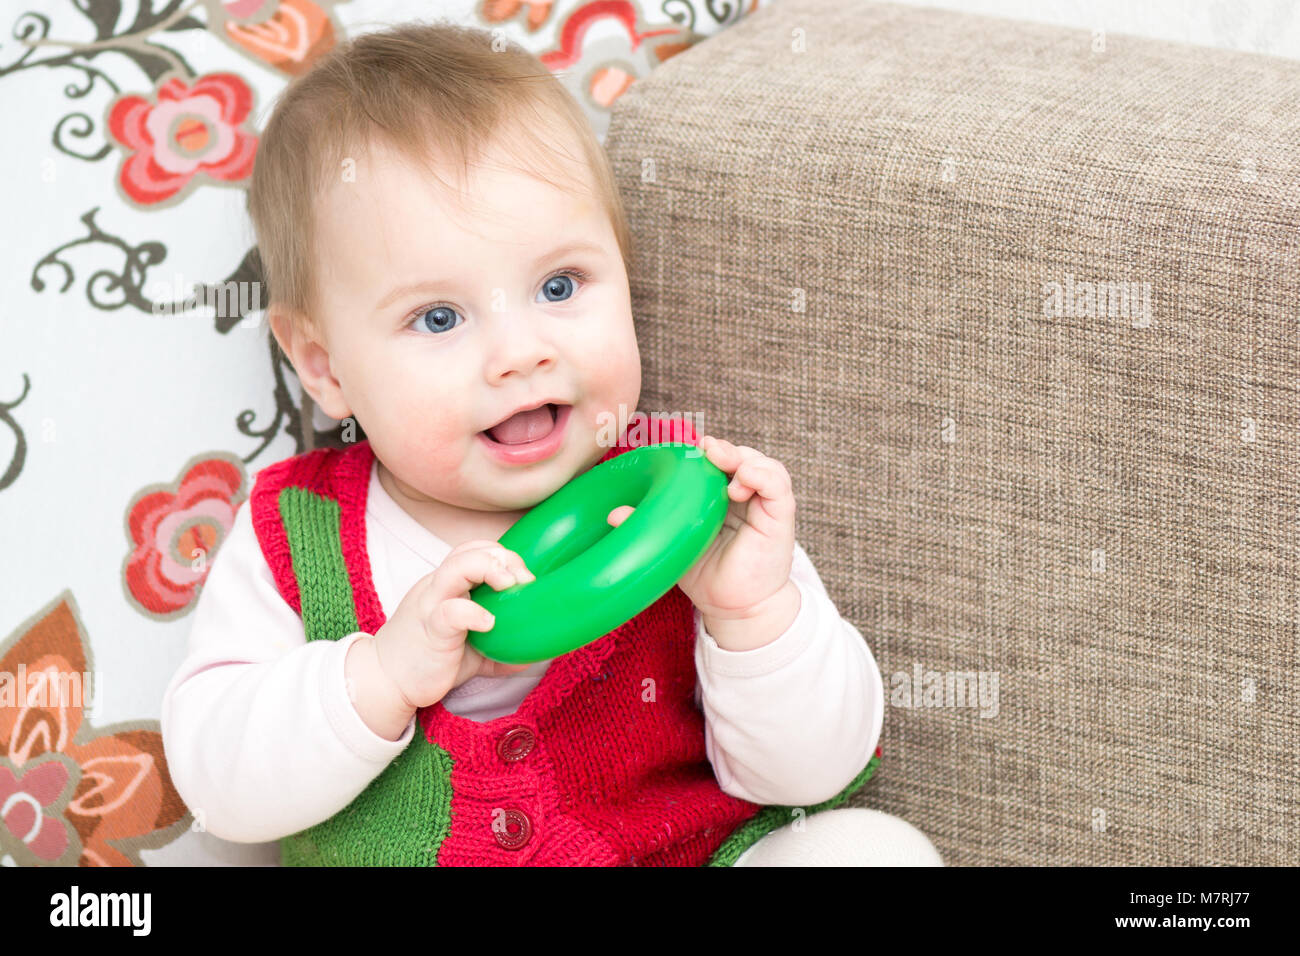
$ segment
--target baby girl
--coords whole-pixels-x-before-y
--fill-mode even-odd
[[[753,448],[696,432],[684,418],[632,416],[642,380],[629,292],[630,239],[610,165],[581,108],[535,56],[474,29],[435,23],[359,35],[294,82],[279,100],[260,141],[248,202],[270,295],[269,326],[314,402],[344,427],[345,448],[316,449],[264,468],[214,560],[195,612],[188,655],[167,688],[161,719],[173,784],[207,832],[233,842],[279,841],[283,864],[516,865],[941,865],[927,838],[897,816],[843,805],[876,770],[884,705],[881,675],[863,636],[840,616],[795,535],[795,500],[786,468]],[[498,538],[531,508],[598,463],[652,441],[688,441],[729,477],[729,512],[721,533],[672,590],[626,624],[577,650],[531,666],[486,660],[466,643],[467,631],[490,631],[493,618],[467,594],[480,583],[502,590],[535,576]],[[607,516],[612,530],[634,509],[624,505]]]

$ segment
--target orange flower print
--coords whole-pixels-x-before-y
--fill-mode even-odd
[[[481,12],[484,20],[491,23],[498,23],[513,19],[522,8],[527,10],[526,21],[529,32],[537,31],[550,13],[553,6],[552,0],[484,0]]]
[[[277,5],[260,0],[226,0],[222,5],[225,18],[217,18],[228,37],[246,52],[284,73],[295,76],[305,72],[335,45],[335,30],[327,13],[319,5],[308,0],[283,0]],[[276,7],[268,19],[263,12],[269,4]],[[248,22],[258,17],[260,22]]]
[[[129,722],[98,730],[86,720],[85,707],[94,705],[99,677],[88,666],[88,655],[74,599],[65,591],[0,644],[0,865],[141,866],[141,849],[155,849],[183,836],[192,820],[168,775],[159,723],[153,720]]]
[[[178,483],[172,486],[152,486],[139,494],[128,508],[127,529],[133,549],[124,562],[125,589],[139,609],[155,618],[170,618],[189,612],[207,573],[210,561],[233,525],[236,511],[244,499],[245,475],[241,461],[232,457],[204,457],[190,463]]]

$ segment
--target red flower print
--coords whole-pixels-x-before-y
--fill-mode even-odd
[[[245,474],[237,459],[206,457],[193,464],[174,487],[150,487],[129,506],[127,526],[134,549],[126,559],[124,571],[127,592],[143,610],[152,615],[169,616],[189,610],[208,571],[211,558],[232,527],[237,509],[244,499]]]
[[[233,73],[213,73],[199,78],[190,87],[180,78],[173,76],[158,88],[156,104],[136,95],[127,95],[113,102],[108,115],[109,134],[130,153],[120,169],[119,181],[126,194],[139,204],[154,204],[170,198],[187,186],[200,172],[215,180],[236,181],[251,175],[258,137],[239,128],[251,110],[252,94],[246,83]]]
[[[538,54],[540,61],[553,73],[573,68],[583,56],[585,36],[596,24],[621,26],[632,50],[636,50],[644,40],[681,33],[681,27],[670,27],[638,33],[637,25],[640,17],[640,9],[629,0],[593,0],[574,10],[563,23],[558,36],[559,48]]]
[[[22,843],[33,856],[46,863],[57,860],[67,849],[69,844],[68,827],[60,815],[47,815],[46,810],[64,791],[69,779],[69,771],[57,759],[39,763],[17,776],[4,759],[0,757],[0,830],[7,830],[0,841],[0,847],[12,843]],[[13,859],[12,854],[5,854],[8,859]]]

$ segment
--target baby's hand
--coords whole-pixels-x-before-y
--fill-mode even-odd
[[[475,676],[504,676],[524,670],[528,664],[511,665],[486,659],[466,643],[468,629],[488,631],[494,622],[491,614],[468,597],[470,589],[484,582],[499,591],[535,579],[520,556],[492,540],[478,539],[459,544],[434,571],[414,583],[394,613],[375,635],[376,652],[383,671],[389,678],[404,707],[413,710],[439,702],[449,691]]]
[[[732,477],[727,489],[730,505],[721,531],[702,556],[679,580],[678,586],[709,620],[751,618],[789,585],[795,539],[795,503],[790,476],[781,463],[747,446],[738,446],[706,434],[698,442],[710,462]],[[609,523],[617,527],[633,512],[632,506],[619,506],[606,517]]]

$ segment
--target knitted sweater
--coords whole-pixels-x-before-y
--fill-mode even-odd
[[[588,646],[536,666],[545,671],[514,712],[481,722],[448,711],[449,698],[422,711],[405,734],[409,744],[352,802],[331,817],[281,842],[285,863],[491,863],[522,864],[613,863],[728,864],[764,833],[795,818],[792,806],[761,807],[722,792],[709,766],[700,711],[691,637],[700,618],[676,587],[638,617]],[[377,630],[385,618],[370,577],[363,516],[374,461],[367,442],[342,451],[322,449],[269,467],[260,474],[250,502],[253,523],[283,599],[301,618],[307,641],[335,640]],[[870,777],[880,755],[876,755],[840,793],[803,811],[812,813],[840,803]],[[164,739],[175,693],[184,683],[175,680],[164,703]],[[520,683],[509,679],[477,679],[469,683]],[[879,678],[865,645],[861,645],[878,687]],[[606,455],[606,459],[627,450],[626,442]]]

